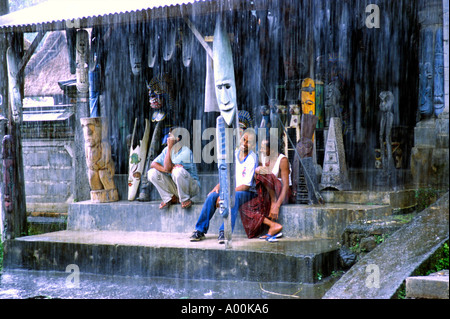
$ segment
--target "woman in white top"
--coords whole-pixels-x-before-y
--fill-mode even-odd
[[[287,158],[284,154],[280,154],[276,146],[271,147],[269,138],[261,142],[260,164],[255,171],[255,179],[258,196],[240,207],[241,219],[248,238],[253,238],[259,235],[268,228],[267,233],[260,238],[265,239],[272,242],[281,236],[282,225],[277,222],[281,205],[288,202],[291,195],[290,187],[291,183],[290,175],[291,171],[289,162]]]

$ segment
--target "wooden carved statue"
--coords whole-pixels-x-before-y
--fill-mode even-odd
[[[300,123],[300,117],[301,119],[300,110],[300,105],[296,104],[293,104],[289,105],[289,113],[291,114],[290,127],[298,127]]]
[[[148,143],[149,144],[147,154],[143,155],[146,160],[143,174],[140,181],[137,200],[143,202],[150,201],[151,183],[148,179],[148,173],[152,162],[162,150],[162,138],[168,131],[171,116],[166,116],[171,113],[174,107],[175,103],[174,97],[173,82],[171,78],[168,74],[163,74],[161,75],[157,75],[147,84],[150,107],[153,111],[151,119],[155,124],[151,138]],[[135,198],[129,197],[129,201]]]
[[[315,84],[314,80],[310,78],[307,78],[302,81],[301,86],[301,90],[300,94],[302,105],[302,113],[305,114],[315,114],[315,105],[316,99]]]
[[[329,127],[330,118],[337,117],[342,121],[340,107],[340,99],[341,95],[338,84],[337,82],[330,82],[325,88],[325,127]]]
[[[128,200],[133,201],[137,193],[141,182],[141,178],[143,174],[148,147],[148,144],[150,133],[149,119],[145,119],[145,129],[143,137],[139,142],[139,144],[134,147],[134,140],[137,120],[136,118],[132,137],[130,145],[128,185]]]
[[[281,120],[282,124],[286,126],[287,124],[287,116],[288,110],[286,105],[282,103],[278,103],[276,106],[276,111],[278,115],[278,116]]]
[[[11,103],[10,103],[12,119],[17,125],[21,125],[22,119],[22,110],[23,106],[20,86],[20,78],[18,66],[18,58],[14,51],[10,46],[7,50],[8,79],[8,86],[10,97]]]
[[[16,184],[15,175],[15,149],[13,139],[10,135],[5,135],[2,142],[3,148],[3,188],[4,186],[3,192],[5,207],[7,213],[12,213],[14,209],[14,196]]]
[[[315,130],[316,125],[318,120],[317,116],[310,114],[303,114],[301,120],[301,137],[296,147],[298,155],[301,157],[295,156],[293,162],[292,184],[294,198],[297,203],[306,204],[316,204],[320,202],[316,195],[318,188],[318,184],[313,157],[314,145],[312,140]]]
[[[89,93],[88,69],[89,37],[89,33],[85,30],[79,30],[76,35],[76,86],[79,92],[84,93]]]
[[[266,130],[266,136],[269,136],[269,131],[272,125],[271,123],[270,116],[271,111],[269,106],[267,105],[264,105],[260,106],[260,113],[262,117],[260,128],[265,128]]]
[[[91,201],[100,203],[118,201],[118,193],[113,179],[115,172],[114,164],[111,159],[111,150],[109,142],[107,140],[107,125],[105,119],[97,116],[93,118],[80,118],[85,141],[85,154],[88,171],[88,178],[91,190]]]
[[[387,168],[389,167],[393,160],[392,157],[392,152],[391,133],[393,121],[394,116],[392,111],[393,107],[394,97],[391,91],[382,91],[379,96],[381,100],[380,105],[380,110],[382,113],[380,126],[379,139],[381,153],[382,167]],[[386,148],[383,146],[386,145]]]
[[[443,37],[443,28],[438,28],[436,32],[435,48],[434,65],[434,96],[433,100],[434,108],[434,113],[436,117],[443,112],[445,107],[444,88],[444,60]]]

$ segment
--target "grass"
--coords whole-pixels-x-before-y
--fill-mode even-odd
[[[2,271],[3,265],[3,242],[0,241],[0,272]]]

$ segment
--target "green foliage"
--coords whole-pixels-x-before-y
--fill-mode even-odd
[[[377,245],[383,243],[385,239],[386,239],[390,236],[387,234],[384,234],[380,235],[374,235],[375,238],[375,242]]]
[[[448,240],[447,243],[446,241],[440,250],[439,249],[438,255],[434,264],[431,269],[430,269],[426,272],[426,276],[432,273],[438,272],[442,270],[449,269],[449,245]]]
[[[392,218],[395,221],[404,224],[408,223],[412,220],[415,215],[416,214],[410,213],[406,214],[393,215]]]
[[[449,243],[447,240],[435,253],[433,257],[430,259],[428,264],[414,272],[413,276],[425,276],[444,270],[449,269]],[[406,299],[406,286],[404,281],[397,291],[395,297],[398,299]]]
[[[3,265],[3,242],[0,241],[0,272],[2,271]]]
[[[437,200],[439,196],[439,191],[435,189],[431,188],[421,188],[416,190],[415,195],[416,200],[417,204],[416,208],[417,212],[419,212],[426,208]]]
[[[323,277],[322,273],[318,272],[316,275],[316,279],[317,281],[321,281],[323,278]]]

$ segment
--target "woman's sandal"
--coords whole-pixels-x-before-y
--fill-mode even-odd
[[[189,199],[187,200],[183,202],[182,201],[181,207],[184,209],[190,208],[192,206],[193,202]]]
[[[269,241],[270,238],[277,239],[282,237],[283,236],[282,232],[280,232],[274,235],[273,236],[267,233],[267,234],[260,237],[258,238],[260,239],[264,239]]]
[[[277,240],[276,235],[272,236],[271,235],[267,235],[266,241],[271,242],[278,242],[278,238]]]

